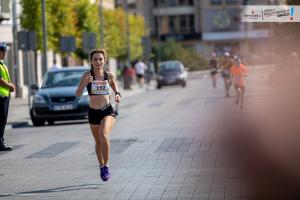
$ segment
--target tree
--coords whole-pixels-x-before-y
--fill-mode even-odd
[[[140,58],[142,58],[143,52],[142,41],[141,39],[144,35],[145,37],[145,24],[144,20],[141,16],[135,15],[129,15],[130,36],[130,51],[132,52],[130,55],[130,60],[136,60]]]
[[[70,35],[75,35],[74,17],[75,15],[72,9],[74,1],[64,0],[47,0],[46,3],[47,32],[48,48],[53,50],[57,52],[59,51],[59,40],[61,36]],[[36,32],[37,36],[37,43],[38,49],[42,49],[42,25],[41,0],[21,0],[22,11],[21,20],[21,25],[23,29],[32,30]]]
[[[161,45],[156,45],[156,56],[159,52],[161,61],[172,60],[177,60],[182,61],[184,65],[192,70],[196,70],[207,69],[208,67],[208,61],[200,54],[194,49],[185,47],[179,43],[177,43],[173,40],[169,40],[165,42],[160,44]]]
[[[46,8],[48,44],[48,48],[53,50],[55,52],[60,52],[60,45],[59,41],[62,36],[75,36],[78,49],[75,51],[76,55],[82,59],[86,58],[86,54],[82,51],[82,32],[92,32],[96,33],[97,41],[96,47],[99,46],[100,34],[100,29],[99,8],[97,2],[93,4],[88,0],[48,0],[46,3]],[[127,56],[126,27],[126,19],[125,11],[120,8],[115,10],[104,10],[104,47],[108,50],[109,56],[114,57],[121,60],[125,60]],[[21,3],[23,10],[21,17],[21,22],[22,28],[36,31],[38,44],[38,49],[42,49],[42,28],[41,5],[41,0],[21,0]],[[131,57],[132,61],[142,56],[142,49],[141,38],[145,35],[144,19],[140,16],[129,15],[130,35],[130,39]]]
[[[20,4],[21,4],[23,10],[21,15],[20,18],[21,25],[23,29],[31,30],[36,32],[37,40],[37,47],[38,49],[42,49],[42,26],[41,7],[41,1],[39,0],[21,0]]]
[[[109,56],[114,57],[120,59],[124,58],[124,55],[126,55],[126,35],[125,14],[124,10],[119,8],[120,9],[112,10],[105,10],[104,13],[104,45],[107,50],[108,50],[109,54]]]
[[[55,52],[59,52],[60,46],[60,38],[63,36],[74,36],[76,35],[76,31],[75,27],[76,21],[74,10],[73,8],[76,1],[64,0],[48,0],[47,3],[47,22],[49,25],[48,33],[49,41],[49,48],[54,50]]]
[[[110,56],[114,57],[120,60],[126,60],[127,56],[127,49],[126,20],[126,14],[123,8],[119,8],[115,10],[105,10],[104,15],[104,21],[105,19],[104,27],[104,31],[105,39],[104,46],[108,49]],[[133,61],[137,59],[142,57],[143,49],[141,39],[145,34],[145,25],[144,20],[141,16],[129,15],[130,39],[130,52],[131,50],[130,60]]]
[[[76,42],[77,46],[76,55],[83,59],[87,58],[87,54],[83,50],[82,36],[83,32],[91,32],[96,34],[96,39],[97,41],[95,46],[99,46],[99,34],[96,33],[99,33],[100,21],[98,13],[98,8],[96,4],[92,4],[89,0],[77,0],[73,3],[75,3],[74,8],[74,13],[76,13],[75,27],[76,31],[75,33],[76,37]]]

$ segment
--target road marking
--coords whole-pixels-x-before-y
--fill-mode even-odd
[[[50,146],[42,150],[32,154],[26,157],[26,159],[37,158],[52,158],[58,155],[71,148],[80,142],[64,142],[62,143],[57,143],[53,144]]]
[[[137,142],[137,139],[113,139],[115,140],[110,140],[110,153],[113,154],[120,154],[122,153],[133,144]],[[93,152],[89,155],[95,155],[95,152]]]
[[[159,147],[156,149],[154,153],[171,152],[188,152],[189,149],[194,139],[195,138],[187,138],[189,137],[183,138],[173,138],[167,137],[169,138],[165,138]]]

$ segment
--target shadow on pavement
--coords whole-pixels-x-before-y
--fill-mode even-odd
[[[16,193],[14,193],[0,194],[0,198],[3,197],[9,197],[16,196],[40,194],[47,193],[64,192],[66,192],[76,190],[76,191],[81,190],[94,190],[99,189],[99,184],[83,184],[79,185],[75,185],[60,187],[53,188],[47,189],[35,190],[22,192]]]

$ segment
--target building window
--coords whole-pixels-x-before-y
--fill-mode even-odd
[[[131,9],[136,9],[136,3],[130,3],[129,5],[128,3],[128,8]]]
[[[194,5],[194,0],[178,0],[179,5],[182,6],[188,6],[191,5],[189,6]]]
[[[194,33],[195,31],[194,19],[194,15],[181,15],[177,16],[169,16],[168,19],[169,25],[169,29],[168,29],[170,34],[185,34]]]
[[[154,7],[164,7],[169,6],[167,7],[183,6],[193,6],[194,4],[194,0],[154,0],[153,3],[154,3]]]
[[[212,6],[213,5],[222,5],[222,0],[210,0]]]
[[[159,33],[158,29],[158,25],[159,27],[158,22],[158,17],[156,17],[158,16],[154,17],[154,22],[155,32],[158,36],[158,31]]]
[[[10,13],[10,9],[9,4],[10,6],[9,2],[10,4],[9,0],[0,0],[0,14],[5,13]]]
[[[167,0],[157,0],[157,7],[163,7],[167,6]]]
[[[173,7],[177,6],[177,0],[168,0],[168,6]]]
[[[188,19],[189,21],[189,31],[190,33],[194,33],[195,31],[195,22],[194,15],[189,15]]]
[[[169,16],[169,29],[170,33],[176,33],[177,32],[176,29],[176,16]]]
[[[180,31],[181,33],[185,33],[188,32],[187,26],[188,22],[187,21],[187,16],[185,15],[181,15],[179,19],[180,19]]]
[[[233,5],[234,5],[238,4],[238,0],[226,0],[226,4]]]
[[[154,0],[154,7],[164,7],[168,5],[166,4],[170,2],[166,2],[169,0],[167,0]]]

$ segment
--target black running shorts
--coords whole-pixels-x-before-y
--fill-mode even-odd
[[[88,112],[88,120],[90,124],[97,125],[101,124],[101,122],[103,118],[110,115],[111,116],[115,117],[115,112],[111,104],[109,104],[99,109],[94,109],[89,107]]]

